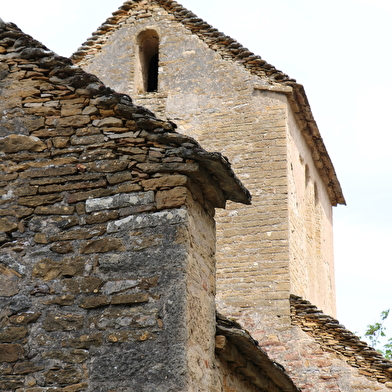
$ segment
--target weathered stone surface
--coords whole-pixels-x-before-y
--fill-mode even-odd
[[[10,343],[14,342],[23,338],[27,335],[28,332],[26,327],[9,327],[0,331],[0,343]]]
[[[58,126],[64,128],[69,127],[73,127],[77,128],[78,127],[82,127],[86,125],[90,122],[90,117],[87,115],[74,115],[72,116],[71,116],[59,118],[58,122]]]
[[[140,303],[148,302],[150,296],[146,293],[135,293],[133,294],[122,294],[113,295],[111,303],[113,305],[121,305],[119,304],[130,305]]]
[[[42,142],[39,138],[35,136],[14,135],[10,135],[0,139],[0,151],[7,153],[15,153],[21,151],[30,151],[39,152],[47,149],[46,144]]]
[[[51,370],[45,373],[45,379],[47,383],[52,384],[56,383],[57,384],[74,384],[78,383],[82,380],[82,376],[80,371],[74,368],[70,367],[65,369],[61,369]]]
[[[189,181],[188,177],[187,177],[183,175],[168,175],[166,176],[159,177],[141,181],[142,187],[146,190],[154,190],[163,187],[167,187],[186,186],[187,182]]]
[[[149,234],[143,231],[130,231],[130,242],[129,249],[133,251],[139,251],[147,248],[151,248],[162,245],[165,237],[162,233],[157,233]]]
[[[124,170],[128,167],[128,163],[129,162],[125,161],[102,160],[101,160],[97,162],[91,162],[85,165],[93,172],[102,172],[107,173],[116,172]]]
[[[41,314],[40,312],[30,312],[28,313],[22,313],[15,315],[11,316],[9,319],[12,324],[26,325],[27,324],[37,321]]]
[[[15,362],[20,359],[23,359],[24,354],[24,350],[22,345],[18,344],[0,344],[0,362]]]
[[[102,179],[97,181],[91,182],[74,182],[66,184],[58,185],[39,186],[39,193],[44,194],[49,193],[53,193],[67,191],[75,191],[92,188],[104,188],[106,185],[106,180]]]
[[[127,194],[120,194],[110,197],[95,199],[90,199],[86,201],[86,211],[88,212],[104,210],[109,209],[120,208],[137,205],[149,204],[154,202],[154,192],[149,191],[147,192],[142,192]]]
[[[91,224],[104,223],[110,220],[112,220],[117,219],[119,214],[118,211],[112,211],[103,211],[95,212],[89,215],[85,218],[87,224]]]
[[[11,268],[8,268],[1,264],[0,265],[0,296],[10,297],[18,293],[20,289],[19,285],[21,281],[22,276]]]
[[[84,260],[80,257],[75,258],[65,258],[59,262],[53,260],[49,258],[43,259],[35,264],[33,268],[33,276],[40,278],[46,281],[56,279],[62,276],[73,276],[82,275],[84,270]]]
[[[23,187],[15,189],[14,194],[17,196],[28,196],[37,194],[38,190],[38,188],[37,187],[27,186],[23,186]]]
[[[155,204],[151,204],[147,205],[135,206],[130,207],[120,208],[119,213],[119,215],[122,219],[122,217],[130,215],[135,214],[146,212],[156,211],[156,207]]]
[[[88,388],[88,384],[86,383],[78,383],[76,384],[67,386],[62,389],[62,392],[76,392],[85,390]]]
[[[8,182],[16,179],[17,177],[18,179],[18,173],[14,173],[10,174],[0,174],[0,182]]]
[[[192,197],[190,193],[187,188],[183,187],[177,187],[172,189],[163,191],[158,191],[156,197],[157,210],[158,209],[173,208],[177,208],[182,206],[186,204],[189,197]]]
[[[75,226],[79,224],[79,219],[75,216],[71,216],[55,215],[42,219],[42,217],[36,216],[30,219],[28,226],[30,230],[37,232],[48,234],[54,233],[60,230],[65,230]]]
[[[107,226],[107,233],[113,233],[122,230],[134,229],[148,227],[154,227],[160,225],[165,225],[176,224],[184,221],[187,215],[186,210],[180,209],[173,209],[175,210],[140,214],[136,216],[130,216],[114,222],[109,222]]]
[[[87,115],[95,115],[99,113],[99,110],[94,106],[88,106],[84,108],[82,114]]]
[[[68,166],[64,167],[40,169],[26,170],[18,175],[22,178],[28,178],[47,177],[51,177],[69,175],[76,173],[78,170],[76,167]]]
[[[124,122],[120,119],[116,117],[107,117],[103,119],[98,121],[96,125],[96,126],[101,128],[104,127],[122,127],[123,123]]]
[[[38,366],[33,362],[21,362],[23,363],[18,363],[14,365],[13,372],[15,374],[24,374],[33,373],[44,369],[44,367],[42,366]]]
[[[105,238],[94,240],[88,242],[80,248],[80,253],[85,254],[98,253],[102,253],[112,251],[118,251],[122,252],[126,250],[121,239],[110,237],[105,237]]]
[[[43,233],[36,233],[33,238],[36,243],[39,244],[47,244],[48,242],[47,235]]]
[[[91,297],[87,297],[83,298],[81,302],[80,301],[79,306],[83,308],[90,309],[109,305],[111,301],[109,297],[105,296],[95,296]]]
[[[74,134],[75,130],[71,127],[65,128],[58,127],[54,129],[41,129],[37,131],[33,132],[33,135],[39,137],[68,137]]]
[[[17,230],[18,228],[18,224],[15,222],[14,222],[7,218],[0,218],[0,231],[7,233],[9,233]]]
[[[74,349],[69,352],[65,351],[53,351],[45,352],[43,356],[45,358],[55,359],[63,362],[76,364],[77,363],[82,363],[87,359],[88,355],[88,354],[85,350],[81,349]]]
[[[58,297],[56,297],[48,301],[46,301],[43,303],[47,305],[56,304],[62,306],[68,306],[73,305],[75,300],[75,296],[73,295],[62,295]]]
[[[61,108],[61,116],[64,117],[71,116],[75,116],[83,113],[82,112],[83,105],[78,104],[80,105],[63,105]]]
[[[138,286],[139,281],[138,280],[134,280],[124,279],[126,280],[122,280],[112,281],[106,282],[101,291],[105,294],[111,294],[127,290],[128,289]]]
[[[66,231],[62,233],[60,233],[49,238],[50,242],[56,242],[73,240],[84,239],[89,239],[95,236],[98,236],[104,234],[106,230],[104,226],[96,226],[87,231],[87,230],[83,229],[77,229]]]
[[[35,214],[46,215],[72,215],[75,211],[75,207],[73,206],[51,205],[53,206],[38,206],[34,211]]]
[[[61,241],[63,242],[58,242],[53,244],[50,248],[52,251],[61,254],[65,254],[73,252],[73,247],[71,242],[67,241]]]
[[[139,184],[131,183],[123,183],[118,186],[115,191],[116,194],[121,193],[129,193],[141,190],[142,188]]]
[[[84,324],[84,317],[79,315],[54,313],[56,314],[48,314],[43,324],[43,328],[48,332],[55,331],[70,331],[82,329]]]
[[[12,376],[5,376],[0,379],[0,390],[4,391],[13,390],[17,390],[17,388],[23,388],[24,386],[24,379],[19,376],[14,375]],[[38,391],[36,392],[40,392],[42,391]]]
[[[104,283],[102,279],[94,277],[87,277],[83,278],[65,279],[63,282],[66,291],[69,291],[76,294],[83,293],[98,293],[103,284]]]
[[[68,203],[76,203],[82,201],[84,201],[90,198],[95,198],[108,196],[114,193],[111,189],[97,189],[95,190],[90,190],[92,191],[74,193],[69,196],[67,200]]]
[[[32,207],[49,204],[53,204],[61,200],[62,200],[62,196],[59,194],[52,194],[54,195],[37,196],[33,196],[19,197],[18,202],[20,205]]]
[[[100,135],[95,135],[79,137],[77,136],[72,136],[71,140],[71,144],[74,145],[89,145],[103,143],[106,139],[105,135],[102,135],[98,134]]]
[[[118,173],[110,174],[107,175],[108,184],[113,185],[127,181],[132,180],[132,175],[130,172],[126,171]]]
[[[80,349],[88,349],[92,346],[100,346],[102,345],[103,337],[102,333],[94,333],[96,334],[86,335],[81,335],[80,337],[76,337],[71,339],[64,340],[62,343],[63,348],[64,347],[72,347]]]
[[[53,146],[56,148],[64,148],[68,146],[69,145],[70,139],[69,137],[56,137],[52,139],[53,142]]]

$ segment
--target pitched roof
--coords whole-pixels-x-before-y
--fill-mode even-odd
[[[116,149],[130,142],[129,138],[143,138],[150,144],[160,144],[184,162],[190,160],[197,165],[179,165],[175,163],[159,165],[156,159],[142,161],[142,170],[149,173],[166,172],[179,172],[192,178],[203,190],[204,195],[214,207],[224,207],[226,199],[249,204],[252,197],[233,172],[227,159],[219,153],[208,153],[193,138],[176,133],[176,125],[169,121],[160,120],[148,109],[133,104],[129,96],[117,93],[103,84],[96,76],[85,72],[80,67],[73,65],[71,60],[57,55],[39,42],[23,32],[13,23],[4,23],[0,18],[0,86],[4,87],[3,95],[7,97],[6,90],[12,89],[10,99],[5,99],[2,105],[5,115],[0,116],[0,153],[10,154],[21,151],[45,151],[49,160],[59,155],[55,145],[52,149],[37,138],[62,136],[63,127],[85,128],[90,126],[101,133],[100,138],[92,138],[92,145],[86,144],[86,149],[100,148],[104,145]],[[80,99],[78,114],[62,116],[64,107],[70,101]],[[20,119],[27,124],[34,120],[34,128],[13,126],[12,122]],[[76,145],[75,150],[64,148],[63,154],[81,154]],[[95,113],[88,113],[88,105],[95,105]],[[21,139],[28,141],[28,146],[17,145]],[[49,121],[48,117],[59,116],[57,120]]]
[[[314,305],[298,296],[292,295],[290,299],[292,324],[298,326],[304,331],[311,336],[322,346],[325,351],[335,353],[345,360],[348,364],[358,369],[359,373],[364,376],[373,381],[378,381],[383,383],[392,381],[392,361],[386,359],[377,351],[364,342],[357,336],[340,324],[339,321],[325,314]]]
[[[218,355],[228,362],[233,363],[237,371],[243,375],[248,380],[262,390],[273,392],[300,392],[300,390],[284,370],[283,366],[273,361],[259,346],[257,341],[253,339],[249,333],[242,328],[240,324],[217,313],[216,338],[216,351]]]
[[[244,47],[234,39],[220,32],[175,1],[171,0],[128,0],[102,24],[84,44],[71,57],[74,62],[82,66],[84,62],[99,52],[109,35],[121,28],[128,18],[136,8],[144,7],[151,3],[158,4],[173,16],[188,29],[206,43],[209,47],[217,52],[224,58],[241,64],[251,73],[268,80],[270,86],[265,86],[266,90],[282,92],[286,94],[294,112],[299,126],[312,154],[316,166],[327,188],[332,205],[346,204],[338,178],[319,131],[316,122],[313,117],[303,86],[290,77]]]

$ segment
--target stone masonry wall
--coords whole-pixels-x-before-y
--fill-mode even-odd
[[[217,219],[217,277],[218,281],[217,298],[219,308],[224,313],[239,317],[244,325],[257,333],[257,326],[261,319],[279,316],[281,322],[288,323],[290,290],[309,296],[311,300],[324,305],[327,312],[335,314],[333,301],[323,301],[320,292],[329,292],[327,298],[334,298],[334,286],[327,276],[320,277],[320,282],[329,282],[313,291],[304,289],[308,281],[298,282],[302,266],[309,260],[320,258],[324,264],[326,256],[305,242],[302,246],[308,251],[301,254],[290,245],[292,240],[296,240],[290,233],[289,225],[295,225],[289,200],[289,185],[291,192],[297,192],[297,188],[290,183],[290,157],[288,140],[290,130],[299,134],[294,138],[296,150],[300,150],[305,144],[297,125],[293,128],[289,118],[288,102],[284,93],[268,91],[267,81],[248,72],[240,62],[234,63],[231,58],[226,59],[209,47],[166,11],[153,2],[133,3],[131,15],[114,34],[108,36],[98,53],[82,64],[86,70],[99,74],[107,84],[123,92],[131,93],[138,102],[175,120],[183,132],[191,135],[211,149],[220,151],[229,158],[239,176],[253,196],[253,206],[244,208],[229,203],[227,211],[219,212]],[[136,95],[134,88],[137,43],[136,39],[139,33],[147,29],[155,30],[160,37],[159,92]],[[331,232],[327,229],[321,233],[321,242],[332,247]],[[320,198],[327,199],[326,190],[318,176]],[[314,168],[311,153],[303,154],[305,163]],[[312,242],[315,238],[301,234],[301,241]],[[320,222],[328,222],[328,218],[322,217]],[[322,216],[330,211],[320,211]],[[313,264],[310,269],[317,270]]]
[[[308,299],[332,316],[336,316],[336,306],[335,283],[333,244],[332,209],[324,184],[311,157],[311,153],[299,131],[292,112],[289,107],[288,114],[288,160],[289,206],[290,280],[290,292]]]
[[[140,31],[147,29],[156,29],[160,38],[160,64],[159,89],[156,106],[151,94],[144,96],[135,96],[135,100],[155,109],[160,105],[165,107],[165,115],[177,122],[182,132],[190,134],[202,143],[207,143],[211,150],[219,151],[228,156],[239,176],[253,194],[252,207],[244,208],[228,204],[228,209],[217,217],[218,232],[217,241],[218,253],[217,292],[218,304],[223,312],[238,310],[238,314],[254,313],[263,308],[265,314],[289,314],[288,298],[289,294],[287,285],[281,285],[275,277],[280,275],[283,282],[288,281],[287,204],[287,185],[283,174],[286,168],[285,157],[285,122],[280,115],[285,109],[285,96],[267,92],[265,99],[261,99],[259,93],[254,91],[253,86],[262,82],[256,77],[250,75],[239,65],[224,61],[220,57],[163,10],[154,8],[154,18],[141,16],[136,12],[127,25],[108,38],[107,43],[91,64],[84,66],[87,71],[100,73],[100,69],[105,69],[108,60],[113,61],[114,74],[105,71],[101,76],[109,85],[132,94],[133,71],[134,67],[133,56],[136,46],[135,40]],[[227,85],[227,75],[230,75],[231,86]],[[260,177],[260,167],[264,173]],[[253,94],[257,95],[253,102]]]
[[[218,154],[208,154],[192,139],[174,132],[174,124],[157,119],[149,110],[133,105],[129,97],[107,88],[94,76],[72,66],[69,60],[57,56],[12,25],[0,22],[0,113],[0,327],[0,387],[2,391],[50,392],[103,391],[206,391],[212,388],[214,358],[215,312],[214,252],[215,248],[214,205],[224,206],[226,199],[218,183],[220,164],[228,175],[222,183],[227,194],[230,184],[240,186],[225,160]],[[186,156],[202,155],[205,163],[212,159],[215,178],[199,163]],[[244,200],[249,203],[249,195],[240,187]]]

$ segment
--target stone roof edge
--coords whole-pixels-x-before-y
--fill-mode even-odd
[[[297,388],[282,366],[269,358],[267,354],[258,346],[258,342],[252,338],[250,334],[242,328],[240,324],[233,320],[225,317],[217,312],[216,319],[217,323],[216,328],[216,350],[217,354],[227,361],[235,364],[237,372],[239,372],[250,382],[263,390],[267,390],[273,392],[300,392],[300,388]]]
[[[204,150],[196,140],[176,132],[177,125],[172,122],[158,119],[150,110],[132,103],[132,99],[128,95],[116,93],[113,89],[107,87],[94,75],[87,73],[81,68],[72,64],[71,60],[56,54],[41,43],[22,31],[13,23],[6,23],[0,19],[0,29],[6,29],[9,35],[14,39],[12,52],[0,55],[7,59],[13,59],[20,58],[26,60],[36,59],[42,68],[53,68],[49,82],[67,87],[73,91],[81,91],[99,101],[99,105],[112,108],[117,115],[134,120],[145,137],[173,145],[176,153],[183,158],[197,161],[213,178],[223,193],[225,199],[246,204],[251,204],[251,195],[235,174],[228,159],[218,152],[211,153]],[[213,206],[224,208],[224,201]]]
[[[325,314],[315,306],[300,297],[295,295],[291,295],[290,300],[292,325],[298,326],[317,341],[325,351],[332,352],[342,358],[350,365],[358,369],[359,373],[374,381],[384,382],[383,383],[392,381],[392,361],[386,359],[377,351],[371,347],[365,342],[361,341],[360,338],[340,324],[339,321]]]
[[[261,58],[250,51],[232,38],[223,34],[177,2],[172,0],[154,0],[193,33],[197,35],[212,49],[221,54],[223,58],[229,58],[237,63],[241,64],[253,74],[262,77],[267,77],[271,85],[265,87],[274,91],[273,87],[277,85],[276,91],[285,92],[293,109],[299,125],[307,143],[311,149],[316,166],[326,186],[332,205],[346,204],[344,196],[332,162],[329,156],[311,111],[303,86]],[[102,36],[106,37],[120,27],[125,21],[129,15],[129,11],[138,6],[141,0],[128,0],[102,24],[84,44],[70,58],[76,63],[82,62],[87,56],[91,56],[99,50],[101,44],[95,45],[102,40]],[[283,86],[283,91],[278,87]]]

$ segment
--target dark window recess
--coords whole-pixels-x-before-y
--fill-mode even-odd
[[[145,30],[138,35],[137,41],[139,49],[138,50],[138,58],[137,69],[139,70],[136,76],[137,89],[138,93],[149,92],[158,92],[159,46],[159,38],[157,32],[153,30]]]
[[[156,92],[158,89],[158,66],[159,58],[158,54],[155,54],[150,60],[148,70],[148,75],[147,92]]]

